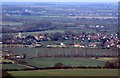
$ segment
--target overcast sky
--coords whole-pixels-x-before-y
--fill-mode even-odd
[[[2,2],[116,2],[120,1],[120,0],[2,0]]]

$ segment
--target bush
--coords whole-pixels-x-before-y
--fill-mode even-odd
[[[64,66],[63,63],[59,62],[55,64],[54,67],[63,67]]]
[[[14,64],[11,62],[1,62],[1,64]]]
[[[120,63],[119,59],[114,59],[116,60],[107,61],[105,67],[110,68],[119,68]]]

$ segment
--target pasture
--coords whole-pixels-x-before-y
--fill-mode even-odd
[[[77,67],[82,66],[91,67],[104,66],[105,66],[105,62],[103,61],[94,60],[89,58],[36,58],[28,60],[28,64],[34,66],[42,68],[47,67],[54,67],[55,64],[59,62],[60,62],[65,66],[70,66]]]
[[[20,26],[24,24],[20,22],[12,22],[2,21],[4,22],[0,23],[0,25],[5,25],[16,26]]]
[[[118,53],[110,49],[100,49],[90,48],[86,49],[82,48],[33,48],[23,47],[25,48],[19,47],[4,47],[3,50],[7,50],[7,51],[12,53],[13,54],[17,54],[19,55],[26,54],[26,59],[25,59],[28,63],[28,65],[30,65],[41,68],[52,67],[54,67],[55,64],[59,62],[63,63],[64,66],[71,66],[75,67],[86,66],[90,67],[105,66],[106,61],[108,61],[114,58],[106,58],[92,59],[96,57],[95,56],[104,56],[115,55]],[[95,57],[89,57],[90,55],[94,56]],[[8,67],[3,67],[6,68]]]
[[[14,63],[14,61],[7,59],[0,59],[0,63],[3,62],[9,62]]]
[[[27,67],[21,65],[15,64],[2,64],[2,70],[11,69],[26,69]]]

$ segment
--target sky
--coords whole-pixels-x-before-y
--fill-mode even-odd
[[[2,2],[119,2],[120,0],[2,0]]]

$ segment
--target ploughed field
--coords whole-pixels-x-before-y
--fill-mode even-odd
[[[27,58],[38,57],[36,58],[43,57],[72,57],[87,56],[117,56],[118,52],[114,50],[110,49],[105,49],[91,48],[86,48],[88,49],[84,48],[32,48],[24,47],[26,48],[18,47],[4,47],[3,50],[5,50],[14,54],[19,54],[17,55],[26,54]]]

